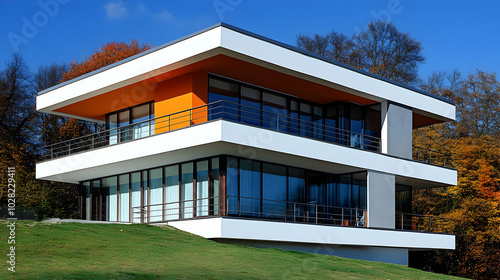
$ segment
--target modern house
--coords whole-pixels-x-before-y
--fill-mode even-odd
[[[457,171],[423,159],[412,145],[412,129],[455,120],[455,106],[451,101],[393,82],[226,24],[217,25],[43,91],[37,97],[37,111],[106,124],[106,129],[97,133],[47,146],[45,159],[36,165],[36,177],[40,179],[81,184],[80,211],[82,219],[121,222],[166,224],[214,240],[289,249],[407,265],[409,250],[455,249],[455,236],[446,233],[446,220],[411,214],[411,190],[448,186],[457,184]]]

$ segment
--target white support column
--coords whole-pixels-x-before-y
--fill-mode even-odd
[[[391,174],[373,171],[369,170],[367,173],[367,227],[376,228],[380,228],[395,229],[395,176]]]
[[[381,103],[382,130],[381,133],[381,149],[382,153],[410,159],[412,158],[412,112],[411,108],[386,101]]]

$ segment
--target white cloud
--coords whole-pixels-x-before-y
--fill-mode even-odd
[[[106,16],[111,19],[121,18],[127,16],[128,12],[126,7],[124,6],[122,1],[117,1],[119,2],[110,2],[103,6],[106,11]]]
[[[155,13],[154,16],[155,19],[160,20],[170,20],[174,19],[173,15],[169,12],[166,10],[164,11],[159,13]]]

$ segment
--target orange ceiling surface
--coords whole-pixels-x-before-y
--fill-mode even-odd
[[[212,73],[287,94],[318,103],[324,104],[336,101],[346,101],[366,105],[376,103],[376,101],[348,93],[283,73],[231,57],[220,54],[204,60],[158,75],[143,81],[107,92],[60,108],[54,111],[99,120],[104,120],[105,114],[125,108],[147,102],[155,99],[155,85],[160,82],[192,72],[199,72]],[[414,127],[418,127],[440,122],[441,121],[414,113],[413,117]]]

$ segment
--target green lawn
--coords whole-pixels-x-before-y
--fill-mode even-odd
[[[274,249],[262,249],[236,245],[222,244],[180,231],[170,227],[160,227],[144,225],[90,224],[69,223],[53,224],[18,222],[16,229],[16,273],[8,272],[7,255],[10,246],[7,242],[9,231],[4,221],[0,228],[0,246],[3,258],[0,273],[0,279],[187,279],[415,279],[449,279],[450,277],[421,271],[401,266],[290,251]]]

